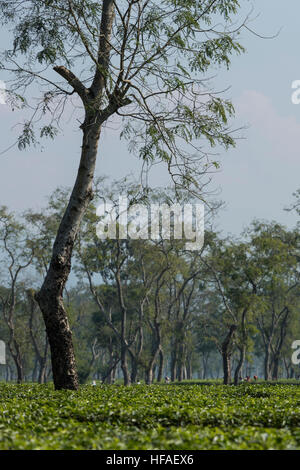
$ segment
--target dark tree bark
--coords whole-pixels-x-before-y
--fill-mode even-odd
[[[21,357],[18,353],[14,358],[17,371],[17,383],[20,384],[24,381],[24,375],[23,366],[22,362]]]
[[[180,332],[180,341],[181,343],[179,347],[177,374],[177,381],[182,382],[186,377],[185,359],[185,355],[184,340],[184,335],[182,331],[183,329],[183,325]]]
[[[243,311],[242,315],[241,324],[241,344],[239,348],[240,355],[237,366],[235,370],[234,379],[234,385],[238,385],[242,368],[245,360],[246,354],[246,343],[247,339],[246,324],[246,317],[248,310],[246,307]]]
[[[10,335],[10,337],[8,343],[8,347],[15,364],[17,375],[17,383],[20,384],[24,381],[23,360],[20,346],[15,336],[15,329],[14,325],[12,321],[9,321]]]
[[[160,348],[159,355],[159,364],[157,376],[157,381],[158,383],[162,382],[163,375],[164,361],[164,354],[162,348]]]
[[[173,347],[171,353],[171,381],[173,382],[176,380],[177,376],[177,347],[175,342],[173,345]]]
[[[131,355],[131,383],[136,383],[138,374],[138,364],[137,360],[135,356]]]
[[[187,378],[188,380],[192,380],[193,375],[192,358],[192,354],[189,354],[188,358],[187,356]]]
[[[231,348],[233,339],[237,328],[236,325],[231,325],[228,333],[222,344],[222,348],[221,348],[223,364],[224,378],[224,385],[229,385],[231,382],[231,355],[232,353]]]

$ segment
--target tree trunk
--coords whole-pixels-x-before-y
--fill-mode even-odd
[[[267,344],[265,350],[264,366],[264,370],[265,380],[267,381],[271,380],[271,366],[270,362],[271,358],[271,349],[270,344]]]
[[[123,374],[124,381],[124,385],[126,386],[130,385],[131,381],[131,379],[128,367],[128,362],[127,355],[128,357],[127,350],[127,345],[125,345],[123,344],[121,348],[121,367]]]
[[[173,383],[176,379],[177,365],[177,348],[175,343],[173,346],[173,348],[171,354],[171,380]]]
[[[47,355],[43,357],[40,362],[40,366],[38,379],[38,383],[43,384],[46,382],[46,377],[47,359]]]
[[[280,334],[279,341],[277,342],[274,354],[273,361],[273,366],[272,379],[274,380],[278,380],[279,368],[281,356],[281,352],[283,347],[287,332],[287,326],[289,315],[289,308],[286,307],[285,312],[285,314],[282,319],[280,327]]]
[[[231,383],[231,355],[226,352],[225,351],[222,355],[223,362],[224,380],[224,385],[230,385]]]
[[[161,338],[160,323],[159,323],[156,318],[153,323],[149,321],[152,332],[153,337],[152,335],[151,355],[150,359],[146,368],[146,384],[151,385],[153,382],[156,361],[159,354],[161,350]]]
[[[147,385],[151,385],[153,382],[153,365],[149,365],[151,366],[148,366],[146,370],[145,381]]]
[[[133,360],[131,363],[131,383],[135,384],[137,381],[138,368],[136,360]]]
[[[154,368],[155,362],[158,352],[157,350],[157,353],[153,355],[146,368],[146,383],[147,385],[151,385],[153,383],[154,373]]]
[[[163,373],[164,361],[164,355],[162,349],[160,349],[159,354],[159,364],[157,377],[157,381],[158,383],[162,382]]]
[[[36,381],[36,377],[38,368],[38,365],[39,363],[37,358],[35,358],[34,365],[32,372],[31,381],[34,382]]]
[[[13,333],[13,337],[9,341],[8,345],[10,352],[15,364],[17,373],[17,383],[20,384],[24,381],[24,375],[22,358],[21,351],[20,347],[14,336],[14,329],[12,329]]]
[[[221,350],[223,363],[224,381],[224,385],[229,385],[231,382],[231,346],[235,333],[236,329],[236,325],[231,325],[228,333],[222,344],[222,346]]]
[[[185,352],[184,347],[182,344],[179,348],[179,354],[177,372],[177,378],[179,382],[181,382],[186,378],[185,367]]]
[[[29,323],[29,332],[36,357],[36,365],[39,364],[38,383],[45,383],[46,375],[46,369],[48,349],[49,345],[47,335],[45,338],[44,350],[45,351],[41,352],[34,334],[33,327],[34,317],[36,310],[37,305],[34,296],[34,292],[31,288],[27,290],[27,295],[29,303],[30,312]],[[35,367],[35,371],[37,371],[37,367]]]
[[[239,360],[235,371],[234,380],[234,385],[238,385],[242,368],[245,360],[246,354],[247,335],[246,326],[246,316],[248,311],[248,307],[243,310],[241,322],[242,337],[241,340],[241,344],[239,348],[240,354]]]
[[[115,2],[111,0],[103,0],[98,49],[98,63],[91,87],[87,89],[73,73],[63,66],[54,67],[54,70],[70,84],[80,97],[85,108],[85,119],[81,127],[83,135],[81,158],[76,180],[67,208],[60,224],[54,244],[49,268],[43,284],[36,298],[42,312],[50,345],[53,379],[56,390],[63,389],[77,390],[78,386],[78,381],[72,337],[67,315],[63,305],[63,293],[71,268],[71,260],[73,248],[82,218],[92,198],[92,184],[94,175],[98,146],[102,124],[121,107],[129,104],[128,100],[111,95],[108,104],[105,109],[101,109],[107,78],[111,48],[111,37],[115,14]]]
[[[272,380],[278,380],[279,366],[280,359],[280,355],[278,354],[277,353],[274,357],[273,365]]]
[[[191,355],[190,354],[187,359],[187,378],[188,380],[192,380],[193,376],[192,359]]]
[[[205,353],[203,353],[202,358],[202,368],[203,366],[202,378],[204,381],[207,377],[207,373],[209,357],[209,354],[205,355]]]
[[[130,349],[129,351],[131,358],[131,383],[136,383],[138,375],[138,370],[140,363],[140,359],[143,349],[144,342],[142,326],[139,329],[139,338],[137,348],[134,354]],[[142,322],[142,315],[140,315],[140,322]]]
[[[17,383],[20,384],[24,382],[24,375],[22,363],[18,361],[16,361],[17,377]]]
[[[246,347],[243,345],[240,349],[240,355],[239,360],[237,366],[235,370],[234,379],[234,385],[238,385],[242,369],[245,359],[246,351]]]
[[[181,382],[184,380],[184,366],[181,362],[180,365],[178,367],[177,379],[180,383]]]
[[[63,293],[71,268],[71,258],[75,241],[82,218],[92,198],[92,185],[101,128],[94,115],[86,118],[83,128],[83,141],[81,159],[76,181],[66,210],[57,233],[50,264],[45,280],[36,298],[42,312],[50,345],[53,377],[55,389],[78,389],[78,381],[72,337],[68,319],[63,303]]]
[[[11,381],[12,379],[12,369],[10,365],[8,363],[6,366],[6,376],[5,378],[6,382]]]

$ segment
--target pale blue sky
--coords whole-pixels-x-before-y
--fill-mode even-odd
[[[214,178],[212,187],[221,189],[220,198],[226,202],[228,208],[219,215],[218,229],[237,234],[255,218],[274,219],[291,226],[297,221],[295,216],[282,209],[292,201],[292,194],[300,185],[300,162],[299,153],[300,131],[300,107],[291,103],[291,83],[300,78],[300,58],[299,43],[300,0],[254,0],[250,2],[241,1],[247,13],[253,4],[255,14],[260,14],[251,25],[256,32],[269,37],[281,29],[277,38],[271,40],[261,39],[247,32],[243,33],[241,41],[247,50],[245,55],[234,57],[230,71],[221,70],[215,80],[216,87],[222,89],[232,86],[227,95],[232,99],[236,107],[236,127],[244,125],[249,127],[241,132],[245,139],[238,142],[237,148],[221,155],[222,169]],[[34,148],[21,152],[14,148],[0,158],[0,203],[19,211],[29,208],[39,208],[45,205],[45,198],[59,185],[69,186],[73,184],[79,159],[81,134],[78,130],[76,122],[72,121],[54,141],[44,141],[45,148],[43,152]],[[139,173],[139,162],[128,153],[124,142],[119,142],[117,134],[110,129],[105,129],[100,146],[97,173],[119,178],[130,172]],[[22,119],[22,112],[13,113],[6,107],[0,104],[0,152],[12,144],[17,134],[13,126]],[[159,185],[165,184],[165,174],[157,169],[154,182]],[[1,45],[5,45],[5,30],[0,35]],[[0,75],[0,80],[7,78]]]

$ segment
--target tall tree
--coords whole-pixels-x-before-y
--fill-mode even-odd
[[[231,18],[238,12],[239,0],[105,0],[101,2],[86,0],[9,0],[0,3],[0,18],[3,23],[14,24],[12,47],[1,54],[1,67],[16,76],[8,93],[14,107],[17,101],[23,105],[27,102],[21,92],[34,82],[48,86],[36,108],[33,117],[25,123],[19,142],[20,149],[37,140],[33,125],[50,111],[50,121],[40,129],[40,135],[53,137],[66,102],[71,95],[77,96],[83,111],[81,156],[76,180],[54,243],[51,261],[43,284],[36,297],[43,314],[50,345],[55,389],[76,389],[78,384],[72,336],[66,311],[63,304],[63,291],[70,272],[72,253],[81,220],[93,196],[92,185],[100,136],[104,124],[115,114],[125,119],[123,135],[132,141],[144,161],[164,161],[175,183],[185,186],[198,193],[201,178],[215,162],[203,150],[203,139],[207,139],[211,145],[220,144],[226,147],[235,144],[226,118],[233,113],[232,104],[205,87],[208,72],[213,64],[229,66],[231,53],[243,51],[237,40],[237,25],[231,25]]]

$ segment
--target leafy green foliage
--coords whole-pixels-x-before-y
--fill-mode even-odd
[[[33,82],[48,87],[35,107],[33,122],[25,123],[19,142],[20,151],[31,144],[38,144],[32,125],[40,125],[41,119],[50,118],[50,124],[45,124],[40,131],[40,137],[55,137],[67,102],[75,92],[82,98],[85,110],[92,114],[101,116],[100,122],[104,122],[116,112],[123,117],[123,128],[120,135],[129,141],[129,149],[149,164],[155,161],[164,162],[175,184],[200,194],[203,174],[219,164],[211,160],[210,147],[223,147],[227,149],[235,145],[236,134],[229,126],[234,113],[233,104],[213,90],[209,76],[221,67],[229,68],[232,56],[245,51],[239,40],[239,34],[245,25],[237,15],[241,8],[237,0],[205,0],[201,1],[153,0],[102,2],[83,0],[22,0],[0,1],[0,23],[10,27],[12,40],[8,49],[0,52],[0,69],[8,70],[13,77],[9,93],[16,100],[20,93],[25,105],[26,97]],[[111,35],[104,23],[111,14],[114,20]],[[99,25],[103,30],[104,43],[109,45],[109,51],[102,50]],[[74,81],[66,78],[65,73],[70,74],[70,70],[81,78]],[[65,78],[65,83],[53,77],[53,69]],[[105,80],[105,86],[94,87],[100,76]]]
[[[19,386],[1,384],[0,389],[0,449],[180,449],[300,449],[300,387],[293,385],[252,385],[246,384],[236,387],[187,385],[148,386],[141,385],[129,387],[115,386],[84,386],[77,392],[64,391],[54,392],[50,386],[23,385]]]

